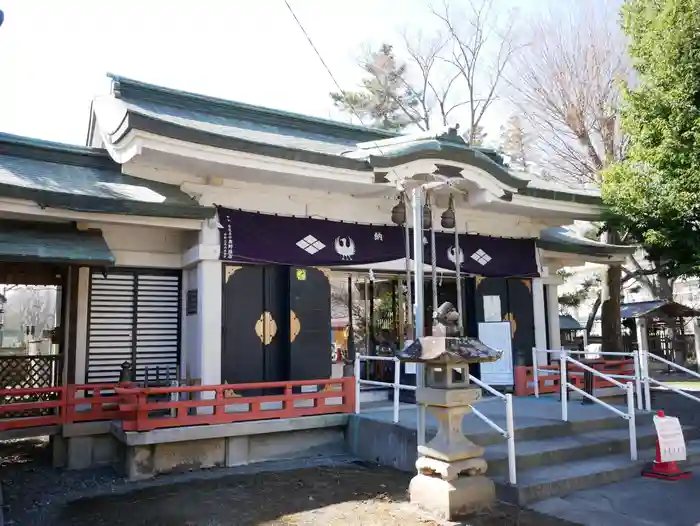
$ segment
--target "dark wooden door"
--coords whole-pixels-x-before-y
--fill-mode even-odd
[[[289,376],[290,380],[303,380],[329,378],[331,374],[331,338],[330,283],[327,271],[315,268],[292,267],[289,276],[289,325],[290,331]]]
[[[264,381],[263,341],[255,328],[261,328],[261,318],[264,312],[264,266],[245,266],[225,265],[223,275],[222,308],[222,382],[230,384],[235,383],[250,383]]]
[[[512,333],[513,357],[514,365],[525,365],[531,362],[532,347],[534,346],[534,312],[532,296],[532,283],[530,279],[510,278],[476,278],[476,314],[477,322],[484,322],[484,296],[499,296],[501,308],[500,320],[510,322]]]
[[[263,303],[264,315],[269,317],[270,322],[264,327],[262,361],[263,374],[262,381],[269,382],[278,382],[290,379],[288,374],[289,366],[289,266],[271,265],[263,267]],[[265,394],[275,394],[283,392],[283,388],[265,389]]]
[[[532,281],[528,279],[509,278],[507,282],[508,292],[508,304],[509,312],[507,316],[512,325],[514,365],[532,365],[532,349],[535,345],[534,312],[532,293]]]
[[[448,300],[452,304],[461,312],[464,331],[464,335],[470,335],[469,328],[469,318],[473,316],[474,291],[473,287],[469,287],[469,278],[462,277],[461,296],[462,294],[462,305],[458,304],[456,281],[453,279],[446,279],[441,282],[439,280],[437,290],[438,296],[437,307]],[[433,312],[432,285],[429,279],[425,282],[424,289],[425,306],[424,315],[424,330],[426,335],[430,335],[432,331],[433,317]]]

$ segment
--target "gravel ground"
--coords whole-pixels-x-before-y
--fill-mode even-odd
[[[45,513],[53,504],[65,502],[93,492],[109,492],[126,483],[124,479],[117,476],[111,468],[86,471],[68,471],[53,469],[51,465],[51,449],[47,437],[42,439],[29,439],[0,442],[0,471],[5,509],[5,526],[15,526],[49,524],[41,521]]]
[[[347,457],[309,459],[305,461],[277,462],[228,470],[210,470],[159,478],[154,481],[128,484],[110,469],[75,472],[51,469],[48,442],[39,439],[0,443],[2,482],[7,510],[5,516],[7,526],[275,526],[279,525],[322,526],[342,525],[355,526],[393,525],[412,526],[439,526],[444,524],[422,513],[407,502],[406,491],[411,474],[355,462]],[[507,505],[498,505],[490,513],[476,517],[464,523],[470,526],[562,526],[567,524]]]

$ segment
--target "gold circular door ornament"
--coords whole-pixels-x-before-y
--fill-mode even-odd
[[[277,326],[276,322],[272,316],[267,310],[261,314],[255,325],[255,331],[263,344],[269,345],[272,341],[277,332]]]
[[[290,342],[294,342],[296,338],[300,332],[301,328],[300,322],[297,316],[293,310],[290,310]]]

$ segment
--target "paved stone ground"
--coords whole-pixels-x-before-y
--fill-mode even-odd
[[[689,467],[694,476],[690,479],[672,482],[639,477],[634,479],[577,492],[562,498],[551,498],[533,505],[533,509],[586,526],[700,526],[700,465]]]
[[[363,526],[386,525],[417,526],[439,526],[440,522],[410,506],[405,494],[411,474],[355,462],[348,457],[307,459],[303,461],[284,461],[224,470],[198,471],[141,483],[127,483],[108,469],[89,471],[64,471],[51,468],[48,462],[48,442],[40,440],[26,440],[0,444],[1,475],[6,504],[6,526],[263,526],[286,525],[330,526],[334,525]],[[489,513],[475,517],[464,524],[472,526],[560,526],[570,524],[560,520],[551,520],[535,512],[500,504]]]

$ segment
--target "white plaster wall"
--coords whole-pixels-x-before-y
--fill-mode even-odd
[[[152,227],[106,224],[90,225],[101,230],[108,245],[115,257],[117,266],[176,268],[181,268],[182,256],[186,233],[179,230]]]
[[[216,204],[227,207],[254,211],[351,221],[359,221],[365,223],[390,224],[391,208],[397,203],[393,198],[363,198],[332,192],[240,182],[226,181],[224,185],[203,187],[199,203],[206,205]],[[466,227],[469,232],[502,237],[538,237],[540,231],[548,225],[542,221],[522,216],[503,214],[464,208],[457,209],[458,224],[461,230]],[[439,225],[439,219],[444,207],[434,206],[435,223]]]
[[[390,224],[391,208],[397,203],[393,197],[355,197],[346,193],[287,186],[246,182],[235,179],[235,168],[231,167],[231,177],[205,177],[174,170],[164,165],[156,166],[138,162],[123,166],[124,172],[134,176],[176,185],[206,206],[216,205],[266,213],[272,213],[381,224]],[[560,223],[551,219],[536,218],[492,212],[468,206],[456,199],[458,225],[461,230],[467,228],[468,232],[501,237],[539,237],[540,230]],[[439,218],[447,203],[434,206],[435,224],[439,226]]]

